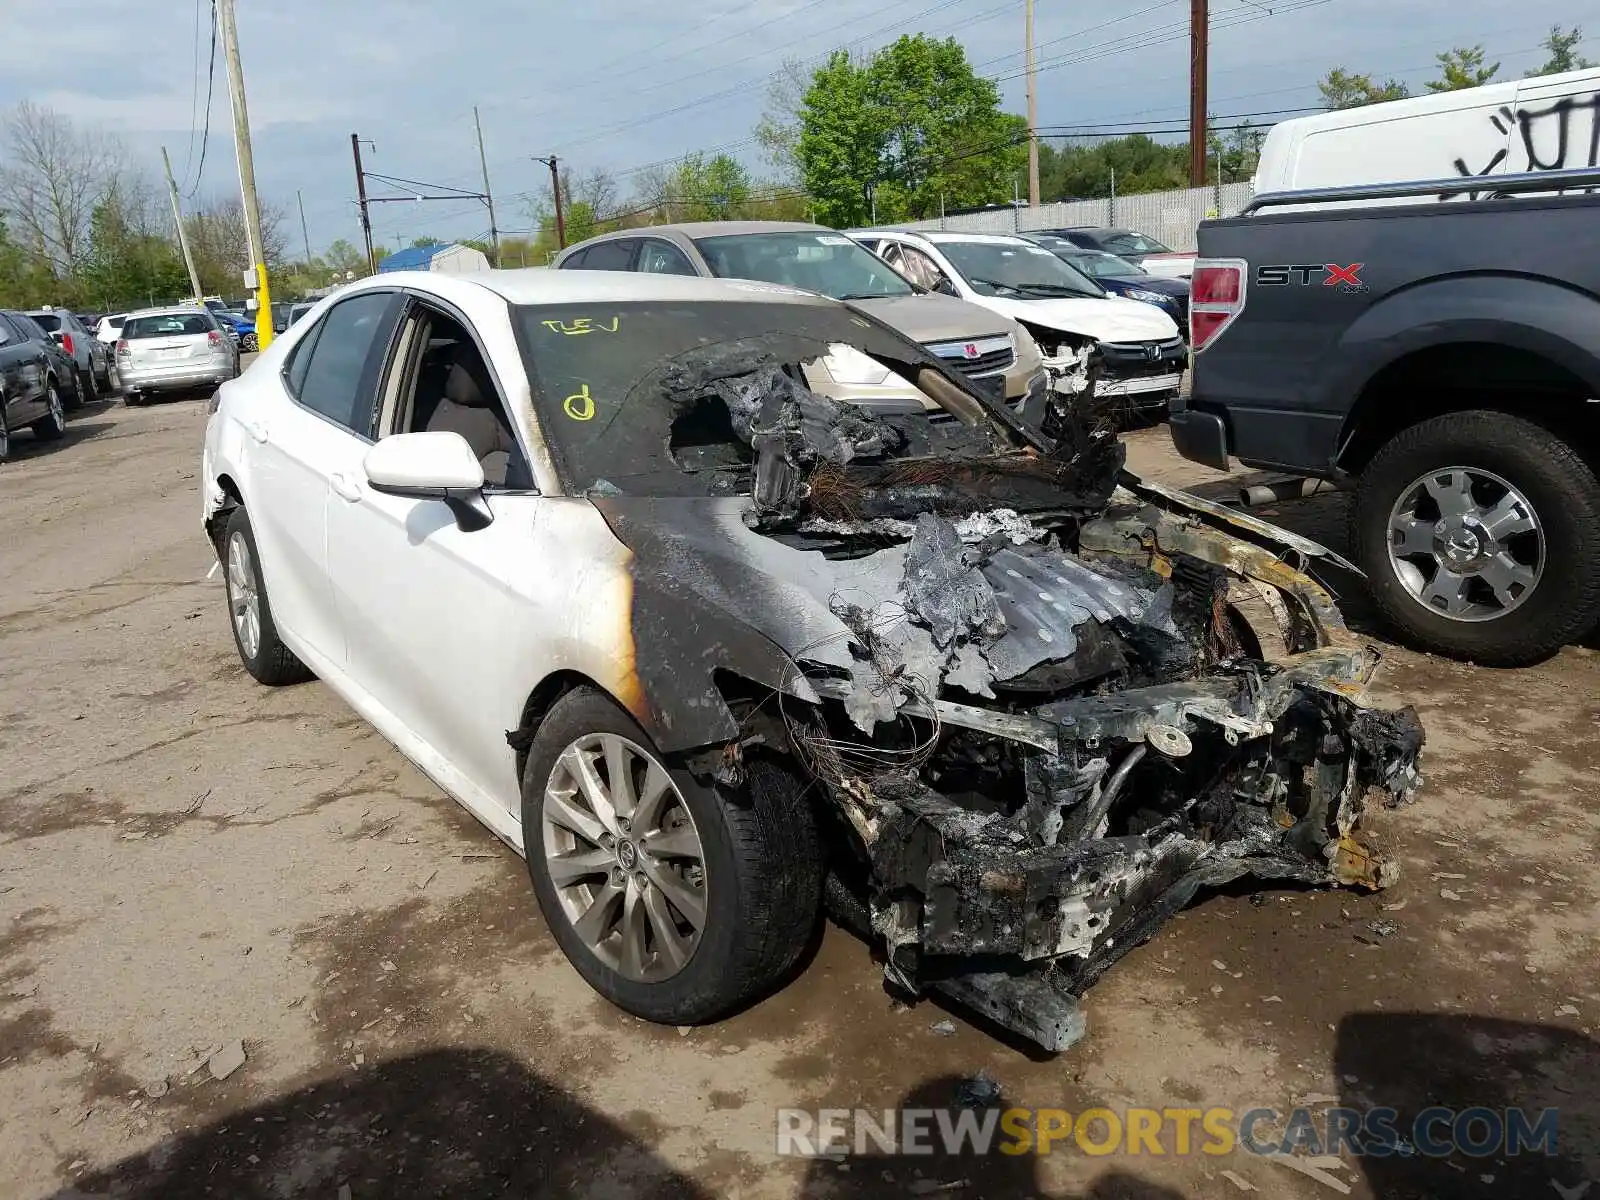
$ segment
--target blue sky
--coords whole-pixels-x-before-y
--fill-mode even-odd
[[[479,186],[471,107],[480,105],[501,227],[526,228],[525,199],[547,176],[529,157],[554,152],[580,170],[606,166],[629,185],[628,170],[697,150],[724,148],[765,170],[748,135],[765,105],[768,78],[789,58],[813,59],[847,43],[863,51],[914,31],[958,38],[984,75],[1011,76],[1021,69],[1023,0],[709,0],[698,6],[643,0],[596,0],[572,7],[519,0],[383,0],[238,0],[240,33],[260,190],[290,213],[291,245],[299,246],[295,190],[302,192],[314,249],[340,237],[359,242],[348,135],[372,139],[369,169],[474,190]],[[1420,90],[1439,48],[1481,42],[1512,78],[1543,61],[1538,45],[1552,23],[1585,25],[1589,57],[1600,59],[1600,5],[1528,0],[1514,6],[1488,0],[1212,0],[1212,111],[1217,114],[1261,113],[1315,104],[1315,80],[1333,65],[1404,79]],[[197,182],[209,49],[209,1],[73,0],[71,56],[45,55],[33,38],[0,39],[0,108],[25,99],[121,134],[154,173],[164,143],[189,187]],[[1038,0],[1041,125],[1180,123],[1187,109],[1187,0],[1106,0],[1093,4]],[[489,226],[483,206],[467,201],[377,206],[374,234],[389,244],[421,235],[474,236]],[[200,193],[233,194],[238,187],[220,54]],[[1007,108],[1023,112],[1023,81],[1012,77],[1000,83]]]

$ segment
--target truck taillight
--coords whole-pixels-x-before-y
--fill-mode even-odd
[[[1246,282],[1247,264],[1241,260],[1213,260],[1201,259],[1196,261],[1191,283],[1190,324],[1191,348],[1197,354],[1217,338],[1244,309],[1246,300]]]
[[[63,348],[69,356],[75,354],[75,349],[73,337],[70,333],[63,333],[62,339],[62,343]]]

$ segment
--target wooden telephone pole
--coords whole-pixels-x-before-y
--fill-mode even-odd
[[[162,151],[166,180],[169,188],[178,239],[193,291],[195,303],[203,303],[201,286],[189,244],[182,217],[178,190],[172,174],[168,153],[164,145]]]
[[[1206,187],[1207,129],[1208,38],[1209,34],[1208,0],[1191,0],[1191,100],[1190,123],[1190,173],[1191,187]]]
[[[552,155],[544,158],[535,157],[534,161],[546,164],[550,170],[554,205],[554,216],[558,245],[558,249],[565,249],[565,233],[562,200],[557,157]]]
[[[257,194],[249,125],[233,0],[216,0],[218,28],[226,62],[235,135],[236,153],[244,210],[248,247],[255,283],[257,345],[263,351],[270,345],[273,335],[270,294],[261,228],[259,201]]]
[[[501,265],[501,256],[499,232],[497,226],[484,145],[481,122],[476,104],[474,110],[474,119],[484,186],[484,195],[490,222],[490,238],[493,251],[493,266],[498,269]]]
[[[365,176],[361,155],[361,139],[357,133],[351,133],[351,142],[354,160],[359,208],[369,275],[376,273],[376,261],[373,243],[368,201],[365,186]]]
[[[1034,41],[1034,24],[1035,0],[1025,0],[1025,52],[1027,124],[1028,128],[1028,163],[1029,205],[1036,208],[1041,204],[1040,188],[1037,103],[1037,86]]]

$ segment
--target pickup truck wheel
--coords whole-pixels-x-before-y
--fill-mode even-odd
[[[1405,430],[1380,450],[1360,477],[1352,518],[1352,539],[1379,608],[1393,624],[1425,649],[1494,666],[1517,666],[1540,660],[1596,627],[1600,612],[1600,489],[1593,469],[1572,446],[1537,424],[1501,412],[1471,411],[1435,418]]]
[[[252,528],[244,507],[238,507],[231,513],[224,536],[223,568],[230,622],[239,656],[248,673],[261,684],[276,686],[302,682],[313,676],[279,637],[268,598]]]
[[[678,1025],[714,1020],[760,997],[779,983],[804,948],[818,920],[822,872],[815,824],[799,782],[772,762],[748,763],[747,783],[735,792],[702,783],[658,751],[633,719],[595,689],[578,688],[562,697],[541,723],[532,743],[523,778],[522,813],[527,864],[541,911],[563,952],[591,987],[623,1010],[647,1020]]]

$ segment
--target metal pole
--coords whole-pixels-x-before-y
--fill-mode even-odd
[[[216,0],[218,25],[227,66],[235,134],[236,151],[250,256],[256,279],[256,324],[258,349],[265,350],[270,344],[273,336],[270,303],[270,293],[265,258],[248,117],[233,0]]]
[[[1206,183],[1207,124],[1208,40],[1209,29],[1208,0],[1191,0],[1191,98],[1190,125],[1190,172],[1191,188],[1203,188]]]
[[[493,250],[493,265],[498,269],[501,265],[501,255],[499,235],[497,227],[493,200],[486,160],[486,156],[478,108],[474,105],[474,118],[485,191],[485,196],[490,222],[490,237]]]
[[[182,217],[178,191],[172,174],[168,152],[163,145],[162,154],[166,178],[170,193],[178,240],[185,263],[196,303],[202,303],[202,289],[189,245]]]
[[[297,188],[297,202],[302,230],[306,267],[309,274],[312,263],[312,255],[304,210],[302,192]]]
[[[351,133],[351,141],[355,167],[359,209],[369,270],[369,274],[376,274],[376,263],[372,238],[372,232],[364,180],[364,174],[360,146],[361,142],[357,133]]]
[[[1028,161],[1029,205],[1036,208],[1041,204],[1039,164],[1037,97],[1037,84],[1034,45],[1034,22],[1035,0],[1025,0],[1025,49],[1026,95],[1028,135]]]

